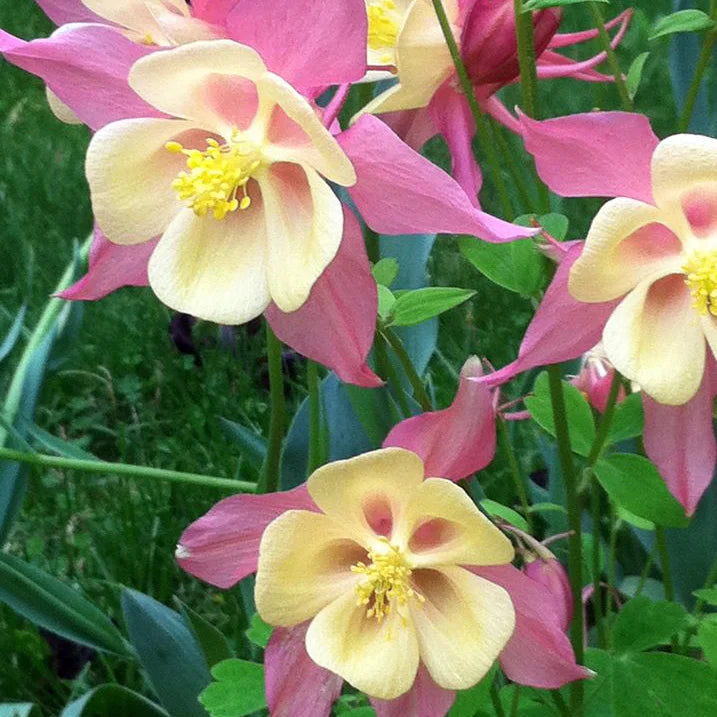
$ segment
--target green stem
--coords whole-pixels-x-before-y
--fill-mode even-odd
[[[308,473],[310,474],[323,463],[321,416],[321,403],[320,399],[318,365],[312,360],[307,360],[306,368],[309,399],[309,448]]]
[[[704,588],[709,589],[713,588],[717,580],[717,556],[709,572],[704,585]],[[693,613],[696,618],[703,612],[706,602],[701,598],[696,601]]]
[[[715,42],[717,39],[717,32],[711,30],[706,32],[702,49],[689,86],[684,106],[678,122],[678,132],[685,132],[688,130],[705,71],[710,61]],[[714,20],[717,13],[712,11],[712,16]]]
[[[516,683],[514,687],[513,699],[511,704],[510,717],[518,717],[518,713],[520,698],[520,691],[521,685]]]
[[[606,637],[603,619],[603,609],[600,560],[601,524],[601,486],[594,477],[591,494],[592,522],[593,542],[592,551],[593,593],[593,602],[598,643],[601,650],[606,648]]]
[[[570,530],[568,563],[573,601],[575,608],[571,628],[571,639],[577,662],[582,665],[584,654],[584,634],[582,612],[579,608],[582,603],[582,536],[580,499],[578,494],[576,477],[571,448],[560,365],[550,365],[548,369],[548,373],[552,407],[562,473],[566,491],[569,524]],[[583,690],[582,681],[576,681],[571,688],[571,714],[577,717],[582,714]]]
[[[588,462],[590,466],[594,465],[600,457],[608,437],[612,421],[615,411],[617,399],[621,385],[621,375],[615,370],[612,380],[605,410],[600,421],[596,435],[589,455]]]
[[[614,78],[622,104],[624,110],[630,112],[634,110],[634,105],[630,95],[615,52],[611,45],[611,40],[606,28],[602,9],[599,2],[590,2],[588,5],[598,32],[601,43],[606,54],[608,63]]]
[[[17,415],[22,398],[25,382],[34,354],[43,341],[62,310],[67,304],[66,300],[54,297],[49,299],[36,326],[32,332],[13,375],[5,400],[0,411],[7,424],[13,424]],[[68,287],[72,283],[76,268],[76,259],[74,255],[65,270],[53,294],[57,294]],[[84,262],[87,258],[94,234],[91,234],[82,245],[79,252],[80,259]],[[8,431],[0,424],[0,446],[4,446],[8,437]]]
[[[613,590],[616,580],[616,560],[617,540],[620,524],[614,505],[610,504],[610,529],[608,555],[607,576],[608,583],[606,607],[606,614],[608,614],[612,608]]]
[[[256,488],[255,484],[249,482],[230,479],[129,464],[66,458],[37,453],[26,453],[6,448],[0,446],[0,460],[9,460],[43,467],[56,468],[62,470],[74,470],[87,473],[108,474],[138,478],[146,478],[177,483],[183,483],[237,492],[254,492]]]
[[[502,129],[494,119],[490,118],[490,122],[492,131],[492,135],[499,148],[501,155],[510,174],[514,187],[517,189],[522,205],[528,208],[532,211],[537,211],[535,198],[531,196],[521,170],[515,159],[515,153],[506,140]]]
[[[498,416],[497,423],[497,427],[500,439],[501,446],[509,465],[515,489],[520,502],[523,514],[528,524],[529,530],[532,534],[532,520],[525,481],[521,473],[519,465],[510,438],[507,426],[507,422]]]
[[[661,526],[656,526],[655,535],[658,554],[660,559],[660,563],[666,600],[674,602],[675,596],[668,550],[667,546],[665,529]]]
[[[379,375],[385,378],[394,388],[394,394],[398,402],[403,418],[409,417],[412,413],[402,386],[402,384],[393,362],[388,355],[387,348],[388,344],[386,338],[382,333],[378,333],[374,345],[376,356],[377,366],[379,370]]]
[[[433,406],[430,398],[421,379],[416,370],[414,365],[399,336],[390,328],[385,326],[380,330],[389,345],[390,345],[396,354],[407,377],[413,389],[415,398],[419,403],[424,412],[433,411]]]
[[[280,479],[280,463],[286,412],[284,392],[284,380],[282,362],[282,347],[281,343],[272,330],[268,322],[266,323],[267,354],[269,371],[270,393],[270,421],[267,454],[257,488],[257,493],[268,493],[275,492],[279,489]]]
[[[561,716],[562,717],[571,717],[571,714],[569,708],[560,692],[557,690],[551,690],[551,694],[554,702]]]
[[[654,561],[656,552],[656,543],[650,552],[641,572],[639,581],[635,593],[634,597],[638,597],[642,592],[645,586],[649,573]]]
[[[491,684],[490,693],[491,700],[497,717],[506,717],[500,698],[499,691],[495,681]]]
[[[464,64],[443,5],[442,0],[431,0],[446,42],[464,94],[469,105],[476,127],[477,136],[481,150],[487,160],[490,170],[490,174],[497,190],[504,213],[507,218],[512,218],[513,211],[509,193],[501,173],[501,165],[494,145],[491,141],[488,124],[479,106],[473,90],[470,78]]]

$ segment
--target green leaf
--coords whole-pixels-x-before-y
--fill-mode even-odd
[[[557,7],[580,4],[591,1],[592,0],[526,0],[523,5],[523,12],[544,9],[553,7]],[[609,4],[609,0],[595,0],[593,1]]]
[[[126,656],[128,651],[121,635],[110,619],[77,591],[45,572],[13,556],[0,553],[0,599],[21,615],[38,625],[71,640],[97,649]]]
[[[655,26],[653,32],[648,39],[652,40],[675,33],[696,32],[714,28],[716,24],[705,12],[695,9],[681,10],[661,19]]]
[[[347,711],[342,713],[343,717],[375,717],[376,714],[372,707],[364,706],[353,709]]]
[[[27,305],[23,305],[16,315],[5,337],[0,345],[0,364],[8,356],[16,344],[19,337],[20,337],[27,309]]]
[[[608,442],[612,444],[638,436],[642,434],[644,425],[644,413],[642,396],[639,392],[628,396],[620,403],[616,405],[612,421],[609,429]]]
[[[562,241],[566,238],[569,226],[569,219],[565,215],[557,213],[550,213],[542,215],[532,213],[519,216],[513,222],[521,226],[532,227],[537,223],[552,237],[558,241]]]
[[[713,606],[717,606],[717,586],[712,588],[706,588],[695,590],[692,594],[702,601],[707,603]]]
[[[125,715],[129,717],[169,717],[168,713],[158,705],[152,702],[141,695],[117,684],[106,684],[92,689],[84,695],[66,706],[59,717],[96,717],[100,715],[113,716]]]
[[[250,626],[245,633],[248,639],[254,644],[261,648],[266,648],[273,630],[273,626],[266,624],[256,612],[251,618],[250,622]]]
[[[239,448],[242,456],[255,470],[260,471],[266,456],[267,450],[266,440],[262,436],[240,424],[223,417],[219,417],[219,424],[226,437],[235,442]]]
[[[616,506],[618,518],[642,530],[653,531],[657,528],[654,523],[636,515],[622,506],[618,505]]]
[[[685,608],[679,604],[665,601],[655,602],[644,596],[639,596],[628,601],[618,613],[613,625],[612,634],[612,647],[617,654],[639,652],[667,642],[671,637],[684,628],[688,619],[688,614]]]
[[[470,689],[459,691],[456,694],[456,699],[453,705],[445,717],[474,717],[482,707],[487,707],[490,703],[490,690],[498,667],[494,665],[484,678],[480,682]]]
[[[498,518],[506,521],[524,531],[528,532],[529,528],[528,524],[522,516],[514,510],[497,502],[490,499],[484,499],[480,501],[480,505],[489,516]]]
[[[400,267],[398,261],[392,257],[387,257],[379,260],[372,268],[372,273],[377,284],[382,285],[386,287],[390,287],[397,277]]]
[[[427,287],[404,292],[397,298],[392,311],[392,325],[399,326],[412,326],[428,320],[463,303],[475,295],[476,291],[459,288],[449,287]]]
[[[379,284],[378,287],[378,313],[381,318],[385,320],[389,319],[394,306],[396,303],[396,298],[391,290],[386,286]]]
[[[130,639],[145,670],[149,681],[163,706],[170,714],[185,717],[206,717],[206,713],[197,700],[200,693],[211,681],[207,663],[195,637],[177,613],[148,596],[133,590],[125,589],[122,594],[122,608]]]
[[[643,52],[635,58],[635,59],[631,64],[626,77],[626,85],[630,99],[634,99],[639,87],[645,63],[650,53],[648,52]]]
[[[210,667],[224,660],[235,656],[223,633],[181,601],[175,597],[175,603],[179,609],[186,626],[191,630],[199,644],[206,659],[207,663]]]
[[[534,513],[549,512],[559,512],[567,515],[567,509],[563,506],[555,503],[547,502],[540,502],[532,505],[528,507],[528,512]]]
[[[41,712],[33,703],[4,703],[0,705],[0,717],[41,717]]]
[[[266,707],[266,702],[264,690],[264,669],[263,665],[234,658],[220,663],[212,668],[212,675],[216,681],[211,683],[199,696],[200,702],[213,717],[243,717]]]
[[[675,527],[685,527],[689,521],[682,507],[670,493],[655,466],[644,457],[633,454],[616,454],[598,461],[594,468],[597,478],[610,497],[618,504],[637,516],[662,526]]]
[[[55,436],[49,433],[35,424],[30,423],[22,426],[27,435],[43,448],[60,456],[73,459],[99,461],[97,457],[81,448],[75,444]]]
[[[506,289],[525,296],[533,295],[541,288],[545,258],[537,249],[532,239],[526,239],[500,244],[496,244],[477,240],[473,237],[461,237],[458,241],[459,248],[464,257],[479,271],[492,281]]]
[[[595,424],[591,408],[582,393],[570,383],[562,381],[572,450],[579,455],[588,456],[595,438]],[[533,395],[525,399],[525,405],[534,421],[551,435],[555,437],[555,428],[547,372],[543,372],[537,377],[533,390]]]
[[[714,619],[716,615],[711,615],[701,620],[698,630],[698,639],[706,660],[713,668],[717,668],[717,620]]]

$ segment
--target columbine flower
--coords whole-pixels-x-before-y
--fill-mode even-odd
[[[148,265],[149,282],[159,298],[173,309],[225,324],[240,324],[262,313],[272,300],[284,311],[296,311],[306,300],[313,285],[336,254],[342,236],[343,220],[341,204],[325,180],[348,186],[356,179],[351,163],[305,99],[279,77],[267,71],[259,55],[252,49],[227,40],[195,43],[141,59],[130,72],[129,84],[147,103],[176,119],[131,119],[109,124],[95,135],[88,150],[86,167],[96,221],[110,241],[127,245],[141,243],[162,235]]]
[[[615,374],[615,368],[608,359],[601,342],[584,354],[581,360],[581,367],[579,373],[572,379],[571,383],[578,388],[592,406],[601,413],[605,411],[611,387]],[[617,398],[617,403],[622,402],[626,396],[625,387],[619,386]]]
[[[651,170],[653,203],[622,197],[607,202],[593,220],[582,254],[571,270],[569,288],[574,298],[584,302],[604,302],[624,297],[608,319],[603,334],[605,352],[616,368],[661,404],[682,405],[696,394],[702,381],[706,363],[706,346],[714,356],[717,349],[717,196],[714,188],[717,181],[717,139],[691,135],[676,135],[661,142],[652,155]]]
[[[423,462],[412,452],[391,448],[321,467],[307,481],[308,492],[320,511],[288,511],[266,527],[260,546],[255,596],[258,613],[270,624],[289,627],[311,620],[306,636],[306,649],[315,663],[339,675],[359,689],[377,698],[393,699],[410,690],[420,663],[424,664],[439,687],[464,690],[482,679],[513,633],[515,618],[511,599],[504,589],[466,570],[463,565],[499,565],[509,563],[513,556],[512,544],[476,507],[461,488],[443,479],[423,479]]]

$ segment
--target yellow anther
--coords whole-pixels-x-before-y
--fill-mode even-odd
[[[188,150],[176,141],[166,142],[165,147],[169,152],[185,154],[187,158],[187,171],[180,172],[172,184],[180,200],[184,201],[199,216],[204,218],[210,211],[216,220],[224,219],[228,213],[249,208],[252,202],[247,192],[247,184],[254,174],[261,166],[261,159],[258,151],[251,143],[240,140],[239,130],[233,130],[231,135],[232,139],[228,144],[221,144],[214,138],[206,138],[207,148],[203,151],[192,149]],[[236,198],[239,192],[243,195],[241,199]]]
[[[410,598],[414,598],[421,603],[425,602],[424,597],[411,588],[409,581],[412,572],[399,548],[393,545],[385,538],[381,538],[382,549],[369,551],[368,556],[371,564],[360,562],[350,567],[353,572],[366,576],[365,580],[356,587],[358,606],[368,606],[366,613],[367,617],[374,617],[379,623],[391,612],[396,604],[399,608],[405,606]],[[406,616],[401,616],[403,624],[407,624]]]
[[[393,0],[378,0],[367,5],[368,23],[368,46],[373,50],[380,50],[386,48],[393,50],[397,42],[400,26],[400,18]],[[394,55],[386,53],[382,56],[382,60],[387,57],[392,61]]]
[[[717,317],[717,251],[706,249],[695,249],[682,267],[686,275],[685,282],[689,288],[693,299],[693,307],[702,315],[712,314]]]
[[[155,44],[153,36],[150,33],[146,33],[141,40],[141,44],[148,45],[150,46]]]

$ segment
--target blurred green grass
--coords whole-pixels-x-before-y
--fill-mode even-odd
[[[263,384],[263,336],[239,328],[233,351],[221,348],[216,327],[202,325],[197,330],[204,366],[197,370],[191,357],[178,354],[168,336],[169,313],[147,289],[124,289],[97,303],[86,304],[82,332],[62,367],[45,385],[36,421],[50,433],[75,441],[101,458],[218,475],[247,475],[236,450],[223,436],[215,418],[221,414],[261,430],[267,426],[267,395]],[[235,595],[212,590],[183,575],[174,564],[173,546],[182,529],[221,496],[206,490],[36,470],[23,513],[11,536],[10,550],[55,574],[76,582],[116,616],[117,585],[125,584],[149,593],[166,603],[176,593],[220,627],[237,632]],[[32,326],[72,253],[73,242],[86,236],[92,226],[88,195],[83,173],[83,155],[89,136],[87,129],[59,124],[48,110],[41,81],[3,62],[0,72],[0,337],[22,304],[30,306],[26,326]],[[512,360],[534,308],[531,301],[496,287],[469,265],[457,251],[453,237],[441,237],[429,263],[433,284],[471,287],[478,293],[469,303],[441,317],[439,345],[444,358],[431,362],[431,377],[441,406],[449,402],[455,389],[455,373],[471,352],[488,357],[497,367]],[[37,701],[55,715],[74,687],[53,675],[46,646],[33,627],[0,605],[0,654],[10,656],[0,674],[0,699]],[[641,0],[631,29],[619,52],[623,67],[646,48],[652,50],[636,102],[638,110],[647,112],[662,136],[674,127],[675,113],[666,66],[667,42],[647,44],[648,29],[656,17],[669,11],[669,0]],[[541,84],[541,99],[545,116],[619,106],[613,87],[564,80]],[[30,0],[18,0],[0,5],[0,27],[27,39],[47,35],[53,28]],[[554,200],[553,209],[571,216],[570,239],[583,236],[598,201]],[[486,475],[486,486],[499,500],[507,489],[506,472],[500,455]],[[588,11],[579,7],[566,13],[564,31],[589,27]],[[142,681],[129,664],[112,664],[117,680],[137,689]],[[95,663],[83,679],[82,687],[108,679],[103,663]],[[537,466],[537,459],[526,440],[520,458],[526,470]],[[504,97],[509,107],[520,100],[516,88],[509,88]],[[486,209],[498,206],[488,190],[483,198]],[[303,389],[294,385],[290,395],[294,404],[301,398]],[[629,6],[624,1],[611,3],[612,13]]]

